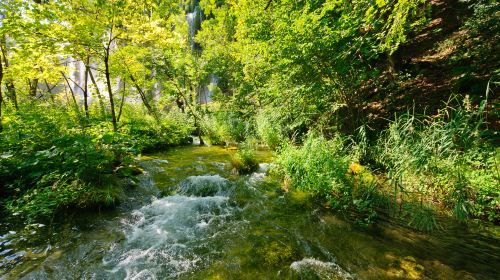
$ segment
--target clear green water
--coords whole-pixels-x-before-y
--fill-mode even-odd
[[[229,160],[235,150],[218,147],[183,147],[140,158],[147,173],[141,179],[141,186],[127,190],[128,197],[116,210],[97,213],[71,213],[50,225],[32,225],[27,228],[15,227],[11,217],[0,224],[0,279],[332,279],[500,279],[500,240],[498,228],[476,229],[454,226],[429,234],[416,232],[391,222],[382,221],[371,229],[362,229],[323,208],[305,192],[280,192],[278,183],[261,171],[250,176],[231,175]],[[271,152],[260,151],[257,156],[261,163],[272,162]]]

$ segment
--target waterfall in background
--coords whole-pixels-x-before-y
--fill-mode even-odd
[[[214,93],[219,81],[219,77],[213,74],[209,74],[209,84],[207,85],[202,85],[199,90],[198,97],[198,101],[200,104],[204,104],[212,102],[212,97]]]
[[[70,76],[73,81],[74,82],[70,82],[72,86],[72,89],[76,96],[77,95],[83,97],[83,93],[85,74],[85,66],[83,62],[81,61],[75,60],[71,63],[72,65],[73,70],[74,69]],[[90,78],[89,81],[90,83]]]
[[[201,24],[205,17],[203,11],[200,6],[198,0],[192,0],[187,9],[186,19],[188,24],[188,30],[189,40],[191,47],[193,51],[202,51],[201,46],[195,41],[195,37],[197,33],[201,28]],[[219,77],[214,74],[209,74],[207,78],[208,83],[201,84],[198,90],[197,101],[201,104],[206,104],[212,102],[212,98],[214,91],[217,86],[219,81]]]
[[[201,27],[201,23],[203,20],[203,13],[198,3],[197,2],[191,12],[188,12],[186,18],[188,25],[189,40],[192,48],[194,50],[201,50],[201,48],[199,44],[195,42],[194,37],[196,36],[197,32]]]
[[[81,103],[83,103],[83,90],[85,86],[85,65],[83,61],[77,60],[70,56],[65,58],[60,57],[60,59],[69,69],[69,73],[67,75],[71,88]],[[90,70],[95,79],[100,92],[105,99],[107,95],[106,85],[104,81],[99,77],[97,69],[97,63],[91,63]],[[97,97],[95,93],[95,87],[89,75],[87,82],[88,90],[88,100],[89,104],[97,101]],[[61,78],[60,84],[51,91],[54,93],[64,92],[67,83]],[[116,83],[113,86],[113,91],[118,92],[122,87],[122,82],[120,78],[115,78]],[[46,91],[48,87],[44,84],[39,84],[39,89]]]

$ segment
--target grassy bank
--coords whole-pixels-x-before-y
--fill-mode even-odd
[[[366,138],[365,128],[359,129],[357,134],[349,137],[338,134],[331,139],[327,139],[319,134],[309,133],[301,145],[286,144],[279,151],[277,162],[277,173],[282,176],[285,188],[294,188],[310,191],[323,199],[329,207],[342,211],[361,224],[366,225],[375,221],[378,213],[382,211],[406,220],[410,226],[420,229],[431,230],[437,226],[435,214],[446,214],[462,221],[478,219],[498,224],[500,220],[500,191],[499,187],[500,173],[500,149],[492,142],[497,133],[488,129],[484,121],[484,110],[486,103],[482,102],[478,108],[473,108],[466,102],[461,107],[455,108],[447,107],[434,116],[415,116],[410,113],[396,118],[372,140]]]

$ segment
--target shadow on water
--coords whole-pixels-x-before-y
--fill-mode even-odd
[[[28,228],[16,229],[12,223],[3,222],[0,234],[0,279],[249,279],[496,279],[500,273],[500,249],[498,228],[472,229],[457,225],[429,234],[414,231],[383,218],[374,227],[362,229],[323,208],[307,193],[296,191],[285,193],[279,189],[279,182],[266,174],[269,165],[261,163],[261,170],[249,176],[231,176],[230,157],[236,150],[219,147],[180,147],[161,153],[141,157],[140,161],[146,171],[140,179],[140,187],[128,190],[128,197],[116,210],[97,213],[73,213],[51,225],[32,225]],[[260,163],[272,162],[272,153],[259,150],[257,157]]]

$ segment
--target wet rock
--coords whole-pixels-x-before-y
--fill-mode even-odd
[[[339,279],[337,280],[346,279],[355,279],[352,275],[337,264],[333,262],[325,262],[311,258],[305,258],[301,260],[293,262],[290,266],[290,269],[301,279]]]

